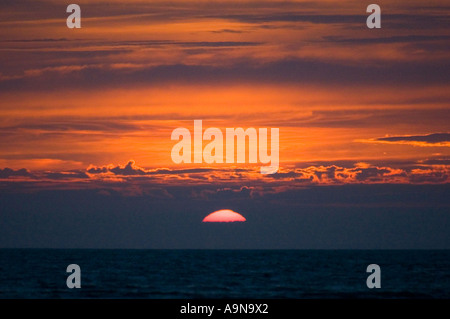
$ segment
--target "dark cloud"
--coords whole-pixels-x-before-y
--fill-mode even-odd
[[[0,169],[0,178],[19,177],[33,177],[33,176],[28,170],[24,168],[16,170],[15,170],[8,168],[3,168],[5,169]]]
[[[260,42],[239,42],[235,41],[219,42],[209,42],[206,41],[202,42],[181,42],[175,43],[178,45],[192,47],[227,47],[246,46],[257,46],[263,44]]]
[[[217,198],[247,198],[251,197],[251,193],[254,188],[254,187],[243,186],[241,187],[230,187],[220,188],[213,192]]]
[[[19,43],[23,42],[27,43],[32,42],[65,42],[70,40],[66,38],[42,38],[40,39],[20,39],[6,40],[0,41],[0,42],[9,43]]]
[[[377,181],[382,180],[383,176],[387,174],[391,173],[391,170],[386,168],[370,167],[369,168],[359,169],[352,170],[356,172],[355,178],[359,181],[369,181],[369,180],[373,181]]]
[[[255,46],[262,45],[262,42],[236,41],[186,41],[164,40],[134,40],[112,41],[96,41],[80,39],[68,39],[62,38],[60,39],[35,39],[5,40],[1,42],[5,43],[4,51],[12,50],[20,52],[22,48],[25,51],[30,51],[28,46],[13,45],[11,44],[30,43],[39,43],[44,42],[46,46],[36,46],[34,54],[48,54],[57,53],[60,58],[68,57],[69,59],[74,54],[80,53],[82,58],[84,53],[99,54],[104,53],[108,55],[112,53],[122,53],[131,52],[131,47],[136,47],[137,49],[152,48],[160,46],[189,47],[224,47]],[[225,30],[211,31],[217,33],[225,32],[234,33],[240,33],[240,30],[233,30],[223,29]],[[75,49],[74,52],[69,51],[70,48]],[[42,51],[38,50],[41,48],[46,48]],[[58,42],[65,42],[61,44]]]
[[[163,169],[158,169],[151,171],[148,172],[149,175],[156,175],[160,174],[167,175],[188,174],[197,173],[203,173],[217,171],[221,171],[219,170],[208,168],[203,168],[183,169],[177,170],[169,169],[161,168]]]
[[[378,141],[395,142],[422,142],[432,144],[450,142],[450,133],[435,133],[426,135],[406,136],[395,136],[379,138],[375,139]]]
[[[249,23],[289,22],[305,22],[319,24],[352,24],[365,25],[367,17],[366,13],[362,10],[361,14],[327,14],[309,13],[283,12],[275,14],[266,14],[259,12],[240,14],[232,14],[212,15],[213,18],[222,18],[230,20],[236,20],[240,22]],[[382,16],[382,23],[384,28],[415,28],[420,25],[420,29],[435,29],[439,27],[443,27],[448,26],[449,20],[448,15],[442,14],[428,14],[424,11],[423,14],[418,14],[384,13]]]
[[[431,183],[435,184],[442,183],[449,183],[449,172],[441,171],[436,171],[430,170],[425,174],[412,174],[410,178],[411,183],[418,184]]]
[[[308,59],[291,59],[272,63],[258,64],[251,61],[237,61],[229,66],[182,65],[165,65],[124,70],[87,65],[65,73],[50,69],[39,74],[39,82],[36,77],[13,78],[0,81],[0,91],[29,90],[57,90],[68,87],[89,89],[95,87],[96,89],[116,87],[134,87],[135,85],[168,83],[181,84],[207,83],[211,84],[238,83],[263,83],[271,84],[290,83],[305,84],[374,85],[384,84],[407,85],[423,85],[423,83],[444,85],[450,82],[450,72],[441,72],[445,69],[450,69],[450,62],[435,63],[431,61],[386,63],[375,65],[342,65],[333,62],[315,61]]]
[[[420,161],[418,161],[419,164],[432,165],[450,165],[450,159],[448,158],[431,158],[426,160]]]
[[[401,29],[412,29],[417,28],[422,30],[427,29],[432,29],[445,28],[449,25],[450,19],[447,10],[442,10],[439,15],[435,13],[411,14],[383,14],[383,21],[382,23],[384,28]]]
[[[136,61],[124,61],[124,56],[149,48],[165,50],[170,46],[175,50],[181,50],[186,54],[207,53],[217,48],[236,48],[263,45],[259,42],[231,41],[176,41],[156,40],[112,41],[108,42],[102,41],[68,40],[69,41],[38,42],[33,49],[16,42],[5,44],[3,52],[0,56],[5,56],[0,61],[0,82],[23,79],[24,84],[29,78],[34,79],[38,77],[48,80],[62,80],[67,77],[72,78],[72,74],[84,75],[76,71],[88,69],[92,72],[107,72],[120,73],[137,72],[137,67],[134,71],[126,67],[119,71],[114,64],[127,63],[135,64]],[[145,65],[150,60],[142,60],[137,62]],[[144,66],[138,69],[146,69]]]
[[[46,172],[42,175],[46,178],[56,180],[78,179],[89,179],[90,177],[85,172],[81,171],[70,171],[66,172]]]
[[[450,116],[450,108],[446,107],[435,108],[431,111],[428,109],[409,109],[405,117],[405,110],[401,109],[372,109],[369,107],[364,109],[318,110],[312,111],[310,115],[304,115],[298,116],[294,114],[283,114],[283,120],[261,118],[261,125],[265,125],[273,127],[325,127],[329,128],[340,127],[365,128],[366,127],[378,127],[388,122],[394,125],[412,125],[417,126],[417,124],[435,126],[446,126],[447,120]],[[391,101],[389,97],[379,96],[372,102],[365,102],[368,104],[374,104],[387,103],[394,105],[395,103]],[[423,100],[418,101],[407,96],[400,102],[404,104],[427,103]],[[442,98],[430,96],[428,102],[440,103]]]
[[[134,161],[130,161],[124,166],[117,166],[109,169],[109,171],[117,175],[144,175],[147,173],[145,169],[136,166]]]
[[[347,38],[336,36],[324,36],[323,39],[327,42],[333,42],[354,44],[393,43],[415,43],[420,42],[439,41],[443,41],[448,47],[450,39],[450,36],[444,35],[407,35],[403,36],[395,36],[377,37],[373,38],[369,37],[359,38]]]
[[[35,123],[24,123],[12,126],[5,126],[0,128],[0,132],[10,132],[20,130],[38,130],[42,132],[62,132],[87,131],[109,132],[124,131],[133,131],[142,129],[141,126],[128,123],[112,119],[104,120],[87,119],[85,120],[60,121],[48,120],[49,121],[42,120],[39,124]]]
[[[216,169],[204,168],[182,169],[176,170],[165,168],[161,168],[150,170],[145,169],[140,167],[136,165],[135,161],[131,160],[125,165],[123,166],[120,165],[114,166],[113,165],[100,167],[89,167],[87,170],[88,173],[93,174],[107,173],[110,172],[116,175],[130,176],[139,175],[174,175],[191,174],[212,172],[221,170],[214,170]],[[198,176],[195,178],[199,178]]]
[[[275,173],[270,175],[269,177],[275,179],[282,179],[299,178],[303,176],[303,175],[301,172],[293,170],[285,172],[286,171],[281,172],[279,171]],[[310,181],[311,180],[314,178],[310,177]]]
[[[103,167],[89,167],[87,170],[88,173],[93,174],[107,173],[109,170],[109,168],[105,166]]]
[[[222,29],[220,30],[215,30],[210,32],[215,33],[233,33],[237,34],[245,32],[241,30],[227,29]]]

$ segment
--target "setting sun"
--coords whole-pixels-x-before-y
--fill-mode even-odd
[[[245,222],[246,220],[242,215],[231,210],[225,209],[221,210],[219,210],[212,213],[208,215],[204,218],[202,222]]]

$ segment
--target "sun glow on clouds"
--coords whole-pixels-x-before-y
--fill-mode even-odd
[[[379,3],[385,12],[383,29],[373,33],[364,27],[365,6],[354,0],[345,0],[336,5],[334,1],[271,1],[243,0],[238,6],[228,1],[149,1],[131,0],[124,7],[119,0],[81,0],[83,28],[74,33],[64,26],[65,11],[51,1],[42,1],[30,11],[26,3],[4,2],[0,4],[0,36],[2,43],[0,54],[0,168],[25,169],[33,171],[33,178],[53,178],[52,183],[75,179],[76,174],[42,175],[34,171],[64,172],[73,170],[82,171],[91,164],[102,167],[107,163],[126,163],[132,157],[140,166],[154,169],[137,169],[135,165],[107,167],[100,173],[87,173],[83,180],[152,178],[159,181],[206,182],[262,179],[254,170],[239,166],[240,171],[214,164],[213,171],[191,172],[181,171],[200,167],[192,165],[182,167],[174,165],[169,156],[173,145],[169,135],[175,127],[190,127],[195,119],[202,119],[207,127],[275,127],[280,128],[280,174],[268,177],[264,181],[294,180],[303,183],[414,182],[447,180],[448,165],[405,168],[398,174],[395,161],[425,161],[438,151],[444,159],[450,156],[449,141],[427,141],[419,134],[448,131],[450,89],[447,75],[449,30],[443,22],[449,11],[434,0],[425,8],[421,0]],[[338,161],[379,161],[373,167],[341,166]],[[310,167],[291,168],[289,163],[312,162]],[[397,138],[376,138],[391,134]]]

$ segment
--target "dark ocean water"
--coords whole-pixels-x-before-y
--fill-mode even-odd
[[[444,250],[427,251],[411,250],[400,251],[354,250],[344,251],[310,250],[197,250],[57,250],[35,249],[0,249],[0,298],[212,298],[402,298],[450,298],[450,251]],[[374,263],[381,267],[381,289],[370,289],[366,287],[367,266]],[[69,289],[66,285],[67,276],[66,269],[69,264],[78,264],[81,268],[81,289]]]

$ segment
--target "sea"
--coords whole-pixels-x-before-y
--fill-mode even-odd
[[[241,299],[354,299],[360,298],[395,299],[450,299],[450,250],[193,250],[63,249],[0,249],[0,299],[182,299],[236,298]],[[67,265],[75,264],[80,267],[80,288],[68,288],[66,281],[71,272],[67,272]],[[367,271],[367,267],[373,264],[380,266],[380,288],[368,288],[367,279],[372,273]]]

